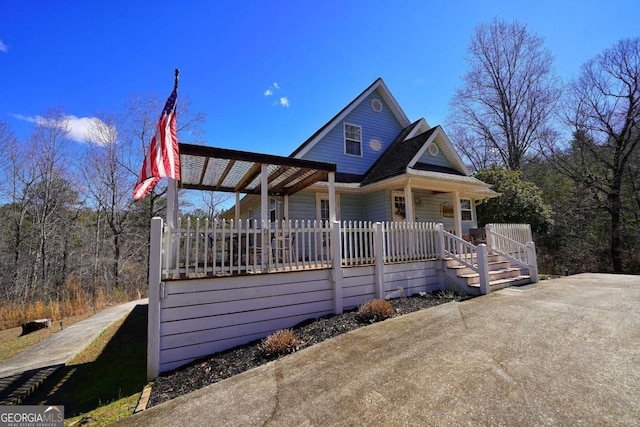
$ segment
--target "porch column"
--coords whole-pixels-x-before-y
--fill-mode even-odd
[[[268,205],[269,201],[268,188],[268,170],[266,164],[261,164],[261,220],[260,220],[262,231],[262,238],[261,243],[262,247],[261,266],[262,271],[264,272],[268,259],[271,263],[272,254],[271,251],[270,232],[267,228],[268,214]]]
[[[236,222],[240,220],[240,194],[241,193],[237,192],[235,194],[235,218]]]
[[[461,217],[460,198],[458,190],[452,193],[452,199],[454,211],[454,219],[455,233],[458,238],[462,238],[462,224]]]
[[[411,180],[407,178],[407,182],[404,189],[405,201],[405,220],[408,222],[414,222],[415,220],[414,207],[412,194],[411,187]]]
[[[178,194],[177,181],[174,179],[168,178],[167,201],[167,212],[166,216],[167,224],[173,229],[177,228],[178,208]]]
[[[336,205],[335,182],[335,173],[330,171],[328,175],[329,187],[329,220],[332,225],[336,220]]]
[[[160,321],[162,281],[161,273],[162,265],[162,237],[163,221],[158,216],[151,219],[150,230],[149,276],[148,311],[148,317],[147,364],[147,382],[157,378],[159,373],[160,357]]]
[[[287,221],[288,220],[290,219],[289,214],[289,198],[288,194],[285,194],[284,197],[284,217]]]
[[[269,200],[268,189],[268,169],[266,164],[262,164],[261,167],[261,221],[266,223],[269,219],[268,212],[269,214],[268,207]]]

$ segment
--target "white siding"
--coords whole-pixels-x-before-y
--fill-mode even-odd
[[[328,269],[312,271],[250,276],[179,281],[167,281],[166,286],[166,296],[161,302],[160,371],[166,371],[185,364],[197,358],[265,337],[276,330],[293,326],[301,321],[331,313],[333,297]]]
[[[165,282],[165,296],[161,299],[160,318],[160,372],[165,372],[186,364],[196,359],[265,337],[277,330],[294,326],[303,321],[332,313],[334,293],[329,269],[299,272],[276,273],[263,275],[169,281]],[[434,260],[384,265],[383,274],[385,297],[389,298],[442,289],[440,282],[443,277],[437,269],[439,263]],[[344,310],[353,309],[375,297],[375,266],[343,267],[342,300]]]

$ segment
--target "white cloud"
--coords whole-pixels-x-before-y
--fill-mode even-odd
[[[0,52],[8,52],[8,46],[1,41],[3,40],[0,40]]]
[[[269,88],[264,91],[264,96],[268,97],[274,95],[276,90],[280,90],[280,85],[276,82],[274,82]],[[278,99],[274,101],[273,101],[272,105],[277,106],[279,105],[283,107],[288,108],[290,105],[288,98],[285,96],[283,96]]]
[[[66,129],[68,137],[76,142],[85,143],[92,143],[98,145],[105,145],[116,141],[116,128],[106,124],[99,119],[94,117],[78,117],[74,115],[66,115],[62,120],[57,122],[41,116],[27,116],[20,114],[11,113],[12,116],[20,120],[38,124],[38,125],[50,127],[58,127],[62,129]]]

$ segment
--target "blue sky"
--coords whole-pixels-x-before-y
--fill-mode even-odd
[[[172,88],[174,68],[180,68],[180,95],[189,95],[194,111],[207,113],[207,120],[203,127],[207,145],[287,155],[378,77],[383,78],[411,121],[423,117],[433,126],[445,122],[451,97],[467,67],[463,59],[475,25],[495,18],[520,21],[545,40],[545,46],[554,54],[557,73],[565,81],[577,74],[580,65],[623,38],[638,37],[639,0],[518,2],[514,1],[345,1],[172,1],[3,1],[0,21],[0,120],[7,122],[22,139],[30,133],[31,120],[53,106],[61,106],[67,114],[76,116],[79,135],[83,121],[100,113],[122,111],[125,100],[138,93],[166,98]]]

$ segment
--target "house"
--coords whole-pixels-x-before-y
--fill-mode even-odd
[[[440,126],[431,127],[424,118],[411,123],[382,80],[378,79],[287,157],[180,143],[181,181],[169,180],[167,219],[153,218],[150,233],[147,375],[149,379],[201,357],[258,339],[308,319],[352,309],[369,300],[441,290],[451,290],[479,295],[507,286],[537,282],[536,254],[528,224],[491,224],[486,227],[486,245],[467,241],[467,236],[476,226],[476,205],[497,194],[470,173]],[[223,219],[182,219],[178,214],[178,188],[235,193],[236,203]]]
[[[458,236],[467,236],[470,229],[477,228],[475,207],[485,200],[498,195],[486,184],[473,177],[440,125],[431,127],[424,118],[411,122],[389,90],[382,79],[378,78],[352,101],[292,153],[291,158],[336,164],[335,183],[336,219],[340,221],[381,221],[438,222]],[[268,204],[270,221],[287,219],[329,221],[329,195],[327,180],[318,182],[291,196],[270,196]],[[249,195],[241,200],[239,210],[233,209],[226,213],[225,218],[262,220],[259,195]]]

